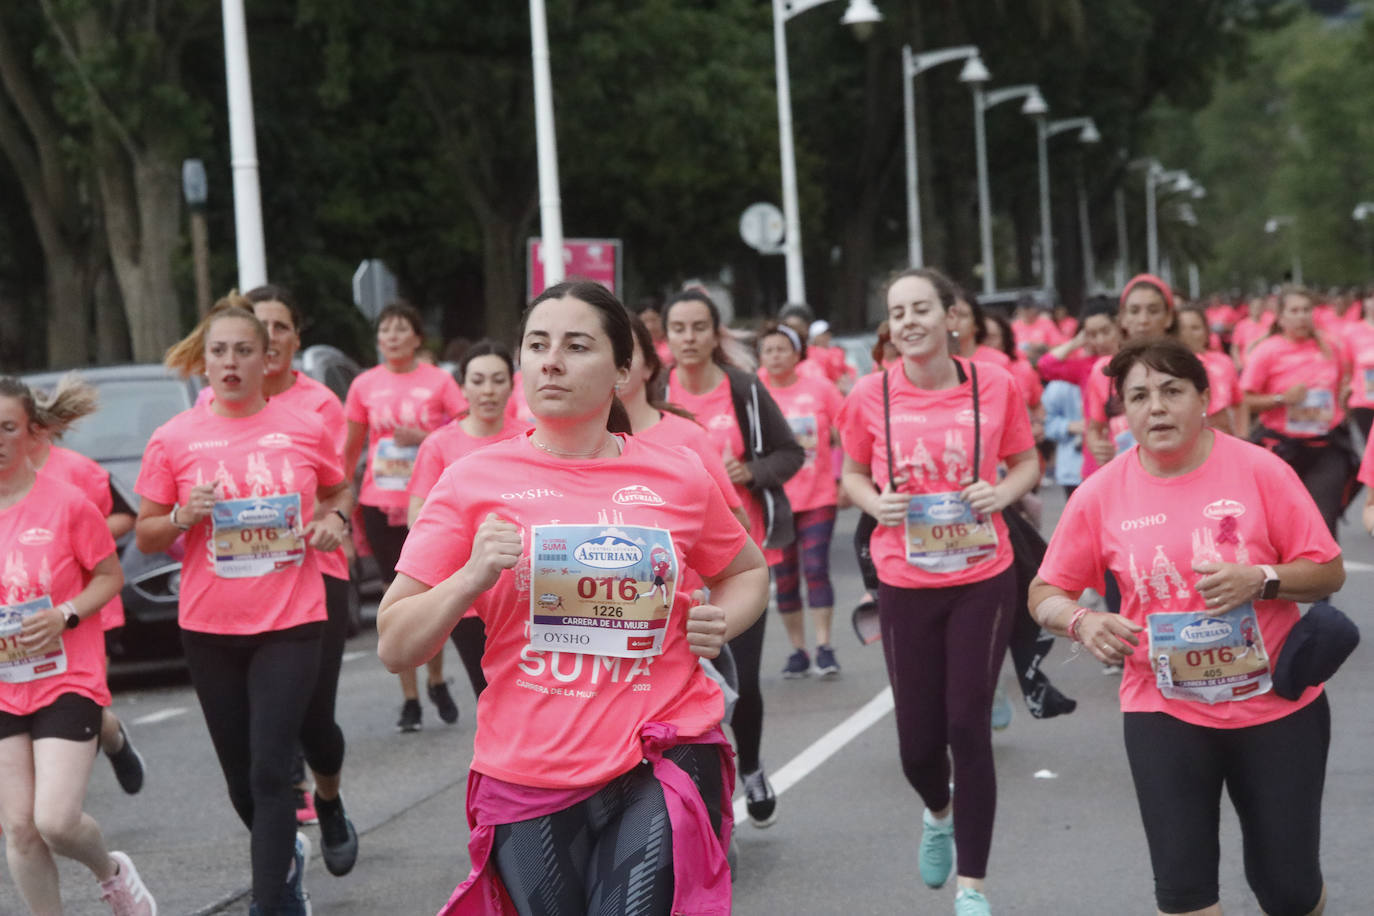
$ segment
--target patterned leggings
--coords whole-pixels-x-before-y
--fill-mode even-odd
[[[829,554],[836,515],[836,506],[830,505],[796,513],[794,518],[797,536],[794,542],[781,549],[782,559],[771,567],[777,587],[777,606],[780,613],[793,613],[802,610],[799,564],[804,571],[807,585],[807,597],[811,607],[834,607],[834,596],[829,571]]]

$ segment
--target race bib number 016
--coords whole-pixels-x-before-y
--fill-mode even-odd
[[[913,495],[909,504],[905,527],[907,562],[934,574],[956,572],[995,557],[999,540],[990,518],[980,519],[956,492]]]
[[[532,527],[530,648],[633,658],[660,655],[669,623],[678,577],[678,563],[670,532],[662,529],[633,526],[577,525],[538,525]]]
[[[33,614],[53,607],[50,597],[45,596],[26,602],[0,607],[0,683],[24,683],[64,673],[67,669],[67,656],[60,638],[55,648],[48,646],[36,653],[32,653],[20,646],[19,639],[23,619]]]
[[[407,489],[418,453],[418,446],[398,446],[391,437],[380,439],[374,453],[372,465],[373,482],[379,489],[389,491],[403,491]]]
[[[1204,612],[1150,614],[1147,618],[1149,632],[1150,662],[1155,672],[1157,687],[1166,698],[1214,703],[1243,700],[1268,692],[1271,687],[1270,663],[1252,606],[1247,603],[1224,614],[1210,615]]]
[[[306,551],[301,525],[300,494],[292,494],[217,501],[212,511],[214,567],[215,575],[224,578],[245,578],[265,575],[302,562]]]

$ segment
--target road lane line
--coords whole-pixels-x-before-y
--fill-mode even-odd
[[[175,718],[186,713],[187,709],[183,707],[173,707],[160,710],[138,718],[131,720],[131,724],[138,726],[157,723]]]
[[[780,796],[790,788],[798,783],[846,745],[888,714],[895,707],[891,688],[887,687],[849,717],[814,742],[773,774],[770,779],[776,795]],[[737,823],[743,823],[747,815],[746,798],[742,795],[734,804],[734,816]]]
[[[362,651],[352,651],[344,654],[342,657],[342,662],[349,662],[375,654],[374,652]]]
[[[1344,560],[1344,568],[1348,571],[1364,572],[1374,571],[1374,564],[1351,560]]]

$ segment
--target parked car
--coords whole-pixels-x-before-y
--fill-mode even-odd
[[[102,409],[73,426],[60,443],[98,462],[110,475],[116,511],[136,513],[140,501],[134,489],[144,451],[153,431],[178,413],[192,406],[203,383],[198,379],[182,379],[161,365],[126,365],[82,370],[79,375],[98,390]],[[120,539],[117,545],[125,578],[122,594],[126,623],[122,630],[107,634],[107,651],[112,659],[131,660],[173,657],[181,655],[177,618],[181,565],[180,541],[164,553],[145,554],[137,549],[132,531]],[[51,390],[65,372],[49,372],[27,375],[23,379],[32,389]]]
[[[832,335],[832,344],[843,349],[847,363],[855,369],[859,377],[869,374],[874,366],[872,351],[877,341],[877,336],[875,332],[861,332],[856,334]]]

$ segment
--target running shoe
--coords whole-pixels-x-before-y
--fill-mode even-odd
[[[305,834],[298,832],[296,836],[294,856],[287,878],[288,889],[285,901],[287,907],[281,912],[296,916],[311,916],[312,911],[309,894],[305,890],[304,876],[312,848],[309,839]]]
[[[129,857],[123,852],[116,851],[110,854],[112,860],[116,862],[118,869],[116,874],[110,878],[100,882],[101,899],[108,904],[115,916],[157,916],[157,903],[140,878],[136,869]]]
[[[815,670],[820,677],[827,679],[832,679],[838,676],[841,670],[832,647],[828,645],[818,645],[816,649]]]
[[[798,679],[810,676],[811,664],[808,653],[803,649],[796,649],[789,657],[782,672],[784,679]]]
[[[940,888],[946,883],[954,868],[954,830],[952,820],[948,824],[942,825],[933,824],[931,813],[927,809],[923,815],[923,830],[918,853],[918,865],[922,879],[926,885],[932,888]]]
[[[314,798],[315,809],[320,813],[321,853],[327,869],[333,876],[343,876],[351,871],[356,861],[358,850],[358,837],[356,829],[344,810],[341,796],[331,802],[319,798],[317,793]]]
[[[1013,708],[1000,682],[995,689],[991,712],[991,728],[997,731],[1004,730],[1009,727],[1014,713]]]
[[[990,909],[988,901],[984,894],[972,888],[960,888],[956,895],[955,902],[955,916],[990,916]]]
[[[429,684],[427,690],[430,700],[436,705],[441,720],[447,724],[455,724],[459,717],[459,711],[450,693],[447,681],[435,684]]]
[[[420,731],[422,727],[421,719],[422,715],[421,707],[418,699],[405,699],[397,724],[398,730],[404,733]]]
[[[145,767],[143,759],[130,740],[122,722],[119,727],[119,732],[122,742],[120,749],[113,752],[105,752],[110,762],[119,785],[128,794],[137,794],[143,786],[145,774]]]
[[[743,780],[746,798],[746,807],[749,818],[755,828],[764,829],[776,823],[776,796],[761,765],[757,770],[743,775]]]
[[[298,826],[306,826],[318,824],[319,820],[317,811],[312,792],[306,788],[296,787],[294,791],[296,798],[296,814]]]

